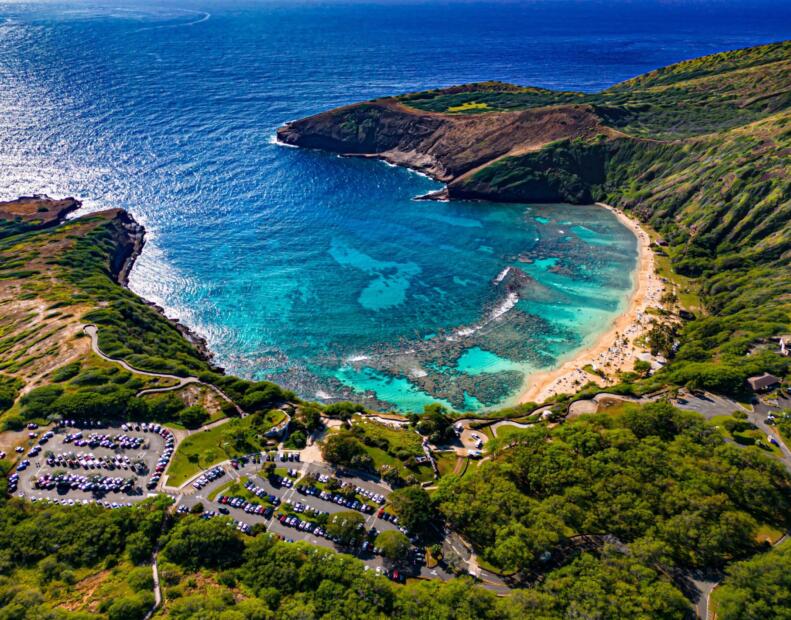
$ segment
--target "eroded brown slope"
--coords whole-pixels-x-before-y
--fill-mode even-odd
[[[417,111],[389,98],[332,110],[290,123],[278,130],[278,139],[283,143],[352,155],[377,157],[427,173],[439,180],[448,182],[482,165],[508,154],[514,155],[533,150],[554,141],[569,138],[588,138],[598,135],[613,135],[614,131],[602,125],[590,106],[582,105],[553,106],[539,109],[481,115],[454,115]]]

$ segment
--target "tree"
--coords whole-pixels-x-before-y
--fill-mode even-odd
[[[141,532],[135,532],[127,537],[126,544],[126,549],[130,559],[135,564],[142,564],[150,561],[153,551],[153,545],[147,536]]]
[[[646,377],[650,374],[651,368],[651,364],[647,361],[638,359],[634,363],[634,370],[638,375],[642,377]]]
[[[743,562],[734,564],[728,570],[728,575],[716,592],[717,604],[717,616],[723,620],[761,619],[766,618],[791,618],[791,546],[781,545],[769,552]]]
[[[336,465],[352,466],[354,462],[359,462],[360,458],[367,455],[364,446],[351,432],[345,431],[331,434],[323,443],[321,450],[323,458],[330,463]]]
[[[301,449],[306,446],[307,440],[304,432],[298,430],[292,433],[291,434],[288,439],[285,443],[286,447],[297,449]]]
[[[312,432],[322,426],[320,410],[315,407],[308,405],[304,405],[300,410],[300,416],[303,423],[308,432]]]
[[[270,408],[283,400],[283,393],[277,385],[267,382],[258,382],[252,390],[248,391],[242,399],[241,405],[244,410],[251,413],[263,411]]]
[[[46,418],[50,412],[50,408],[64,392],[62,386],[50,384],[33,389],[22,397],[20,401],[22,408],[22,414],[25,419],[42,418]]]
[[[163,549],[163,555],[169,560],[190,569],[195,569],[200,567],[219,568],[225,568],[236,564],[240,561],[244,545],[234,528],[228,528],[225,519],[204,520],[190,515],[180,523],[171,533],[168,541]]]
[[[107,611],[109,620],[142,620],[145,616],[150,606],[145,596],[135,595],[116,599],[110,606]]]
[[[455,438],[455,434],[452,430],[452,421],[448,414],[448,411],[441,405],[435,403],[424,406],[424,413],[421,415],[416,427],[419,433],[425,436],[428,436],[431,442],[436,444],[446,440]]]
[[[395,490],[391,493],[389,498],[400,521],[410,532],[417,533],[425,532],[436,518],[436,514],[429,495],[427,491],[418,485],[414,485]]]
[[[183,426],[190,429],[194,429],[203,425],[210,417],[207,411],[202,407],[198,405],[193,405],[193,406],[183,409],[179,415],[179,420]]]
[[[375,546],[380,548],[383,556],[395,563],[400,563],[406,560],[408,556],[410,547],[410,543],[407,537],[399,531],[395,530],[387,530],[380,533],[377,537],[375,542]]]
[[[331,515],[328,520],[326,529],[330,536],[338,539],[339,544],[349,547],[353,547],[360,543],[365,536],[365,531],[364,527],[365,519],[359,512],[353,511],[343,511]]]
[[[175,420],[177,416],[184,407],[184,402],[178,397],[171,393],[151,397],[148,401],[149,413],[151,419],[159,421]]]
[[[347,401],[340,401],[342,402],[333,403],[325,407],[324,412],[328,417],[335,417],[344,420],[348,420],[356,413],[361,413],[365,411],[364,405]]]

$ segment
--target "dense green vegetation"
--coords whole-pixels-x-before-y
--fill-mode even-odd
[[[12,377],[0,374],[0,413],[1,413],[10,408],[14,403],[23,384],[19,379]]]
[[[6,620],[45,618],[70,620],[96,617],[141,619],[153,603],[151,569],[147,566],[136,569],[135,565],[149,563],[154,546],[165,522],[165,509],[169,500],[150,500],[136,507],[110,511],[97,506],[33,506],[14,501],[0,501],[0,617]],[[98,578],[94,598],[85,598],[83,583]],[[131,615],[121,615],[123,609],[134,611]]]
[[[101,307],[88,313],[83,319],[99,326],[99,344],[103,352],[109,356],[123,358],[135,368],[184,376],[207,370],[208,365],[198,352],[164,316],[129,290],[118,286],[115,280],[119,249],[118,232],[115,226],[106,224],[94,228],[87,234],[77,239],[58,261],[64,272],[64,279],[80,291],[88,299],[103,302]]]
[[[591,617],[606,611],[611,618],[687,618],[690,609],[681,595],[663,576],[610,549],[599,557],[584,554],[563,569],[551,573],[543,585],[501,598],[462,579],[448,583],[422,582],[400,587],[363,569],[362,563],[351,557],[301,543],[287,544],[265,534],[254,538],[242,537],[221,518],[208,521],[192,516],[180,517],[173,525],[165,516],[163,503],[154,500],[134,509],[105,510],[95,507],[26,506],[17,502],[4,503],[0,512],[0,618],[7,620],[46,618],[69,620],[96,618],[140,620],[153,603],[151,570],[148,565],[155,540],[160,543],[159,567],[164,599],[163,617],[184,618],[253,619],[335,617],[362,618],[447,618],[518,619],[529,617],[560,619],[571,611]]]
[[[791,617],[791,545],[784,543],[772,551],[742,562],[736,563],[728,569],[726,579],[715,591],[713,598],[717,616],[721,620],[762,620],[768,618],[786,619]]]
[[[573,542],[575,535],[610,535],[631,546],[633,555],[667,570],[673,567],[714,567],[757,551],[756,534],[761,523],[786,528],[791,504],[791,477],[779,463],[753,447],[741,448],[727,442],[697,415],[681,412],[662,402],[641,407],[629,406],[622,415],[601,414],[578,419],[550,430],[544,427],[509,432],[494,442],[494,459],[461,478],[450,475],[441,480],[433,501],[455,529],[463,533],[480,551],[485,560],[500,568],[525,572],[539,569],[544,552],[554,553]]]
[[[350,557],[300,543],[286,544],[266,535],[243,540],[220,520],[204,521],[187,516],[173,529],[163,550],[160,569],[165,593],[165,614],[178,618],[282,618],[289,619],[322,617],[427,619],[432,618],[479,618],[484,619],[561,618],[572,612],[587,617],[635,618],[686,618],[690,608],[679,592],[659,574],[612,550],[608,550],[600,557],[583,555],[565,568],[555,572],[539,588],[517,592],[504,599],[460,579],[449,583],[421,582],[400,588],[362,568],[362,564]]]
[[[193,429],[208,419],[208,413],[199,406],[187,407],[184,402],[173,393],[139,398],[135,395],[140,390],[157,384],[155,380],[130,373],[115,364],[106,362],[93,355],[80,362],[69,363],[53,371],[50,377],[52,382],[30,390],[19,401],[19,406],[3,417],[3,428],[19,430],[29,421],[44,423],[60,418],[75,419],[88,419],[113,417],[122,420],[174,422]]]

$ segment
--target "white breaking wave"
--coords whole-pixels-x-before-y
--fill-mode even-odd
[[[475,333],[493,321],[500,318],[513,308],[515,307],[519,300],[519,295],[514,292],[510,292],[503,301],[491,310],[486,319],[475,325],[459,328],[450,335],[446,337],[446,341],[454,341],[459,338],[467,337]]]
[[[498,318],[506,313],[514,307],[519,302],[519,297],[517,293],[513,292],[512,291],[500,305],[494,308],[490,314],[489,320],[493,320]]]
[[[509,266],[505,268],[496,276],[493,283],[498,284],[504,280],[504,279],[510,271],[511,267]]]
[[[277,134],[274,134],[269,137],[268,143],[283,147],[290,148],[295,148],[293,149],[300,148],[296,145],[294,145],[283,142],[278,139]]]
[[[370,359],[370,356],[361,354],[362,355],[355,355],[347,357],[345,361],[348,363],[353,363],[358,362],[365,361]]]

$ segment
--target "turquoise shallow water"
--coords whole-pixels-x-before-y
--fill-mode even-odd
[[[341,104],[411,90],[491,78],[553,88],[596,90],[655,67],[701,54],[788,37],[790,20],[743,4],[617,3],[586,5],[568,2],[500,3],[197,2],[131,0],[120,5],[92,2],[0,2],[0,198],[33,193],[79,196],[88,210],[124,206],[148,228],[148,244],[132,275],[131,287],[205,335],[220,364],[243,376],[272,378],[311,398],[358,397],[377,407],[419,411],[429,401],[472,409],[508,402],[532,370],[549,366],[605,329],[626,299],[635,258],[635,240],[608,212],[592,207],[416,202],[413,197],[439,187],[424,177],[380,163],[276,146],[271,137],[282,122]]]

